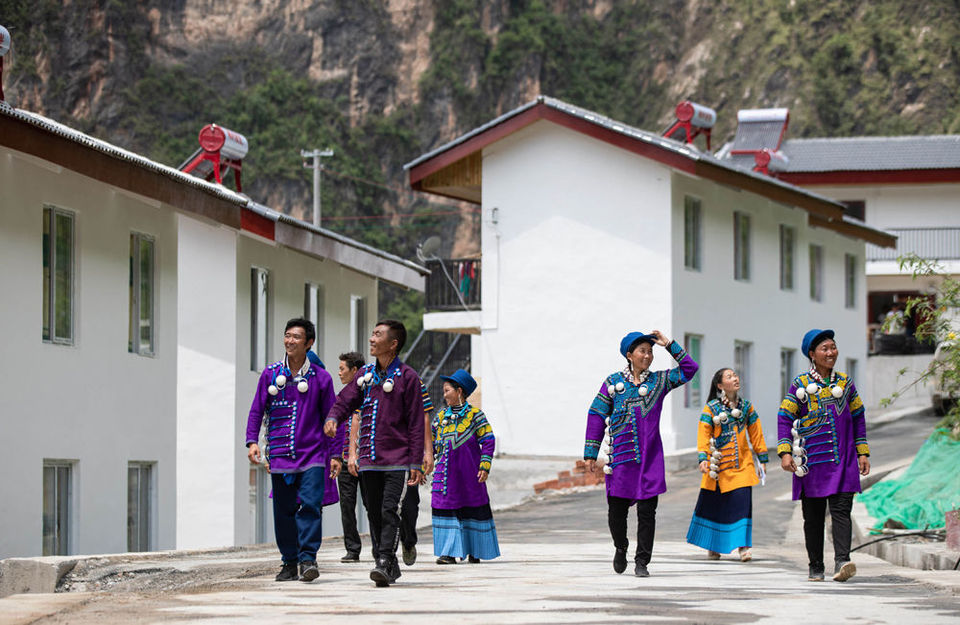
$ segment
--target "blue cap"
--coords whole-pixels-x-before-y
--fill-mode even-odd
[[[464,392],[464,398],[468,397],[474,392],[477,387],[477,383],[469,373],[463,369],[458,369],[449,376],[438,376],[443,380],[450,382],[462,388]]]
[[[656,341],[655,335],[649,334],[645,334],[639,331],[633,331],[624,336],[620,343],[620,353],[625,357],[634,345],[635,343],[644,342],[653,345]]]
[[[830,329],[820,330],[822,329],[810,329],[804,336],[802,341],[801,348],[804,357],[809,357],[809,352],[826,339],[833,339],[835,335],[834,331]]]

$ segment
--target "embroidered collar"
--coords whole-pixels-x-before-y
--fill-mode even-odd
[[[634,376],[630,365],[628,364],[622,372],[622,374],[625,380],[630,381],[636,386],[640,386],[646,381],[650,374],[649,368],[640,373],[637,377]]]

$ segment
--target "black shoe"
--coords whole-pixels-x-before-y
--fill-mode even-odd
[[[275,581],[281,582],[288,581],[294,581],[299,578],[297,564],[295,563],[283,563],[281,570],[275,577]]]
[[[377,587],[387,587],[391,582],[391,576],[386,563],[378,562],[375,568],[370,571],[370,579],[374,581]]]
[[[471,555],[468,555],[468,562],[472,564],[476,564],[480,562],[480,559]]]
[[[300,571],[299,580],[303,582],[311,582],[319,577],[319,572],[316,561],[304,561],[299,564]]]
[[[626,570],[627,564],[627,560],[626,556],[627,548],[622,549],[618,548],[617,547],[613,561],[613,569],[618,574],[622,574]]]
[[[824,573],[824,564],[811,564],[809,567],[808,581],[824,581],[825,574]]]
[[[649,573],[646,565],[636,561],[635,568],[635,576],[640,577],[649,577]]]
[[[417,556],[417,551],[415,545],[410,545],[408,548],[405,544],[402,547],[402,557],[403,561],[406,566],[412,566],[416,562]]]
[[[835,572],[833,576],[833,581],[844,582],[856,574],[856,565],[850,561],[843,562],[837,562],[835,566]]]
[[[339,561],[343,563],[347,563],[358,562],[360,558],[358,553],[351,552],[347,552]]]
[[[457,560],[453,556],[443,556],[437,557],[436,564],[441,565],[450,565],[457,564]]]
[[[398,560],[395,558],[393,558],[387,570],[389,573],[391,578],[390,581],[392,583],[396,582],[401,576],[402,574],[400,569]]]

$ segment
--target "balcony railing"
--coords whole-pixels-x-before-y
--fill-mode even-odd
[[[426,261],[426,267],[431,271],[426,280],[425,307],[427,311],[446,311],[479,310],[481,306],[480,282],[481,276],[481,261],[476,259],[444,259]]]
[[[886,230],[898,237],[896,249],[883,248],[867,243],[866,256],[866,261],[895,261],[899,257],[912,252],[921,258],[929,260],[947,260],[960,259],[960,228],[952,227],[934,227],[930,228],[890,228]]]

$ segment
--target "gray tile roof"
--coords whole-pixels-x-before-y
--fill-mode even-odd
[[[922,136],[787,139],[780,150],[790,159],[783,171],[790,173],[843,171],[881,171],[960,168],[960,135],[932,135]]]

